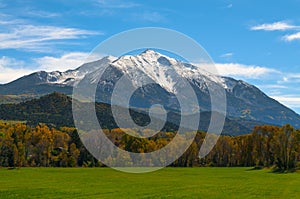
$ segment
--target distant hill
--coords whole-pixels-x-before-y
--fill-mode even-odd
[[[21,94],[19,95],[0,95],[0,104],[14,104],[27,101],[31,99],[37,98],[39,96],[37,95]]]
[[[0,119],[5,120],[16,120],[27,121],[28,124],[35,125],[39,123],[44,123],[57,126],[74,126],[72,111],[72,98],[60,93],[55,92],[41,97],[38,99],[34,99],[17,104],[4,104],[0,105]],[[262,125],[265,124],[260,122],[242,119],[235,120],[228,118],[226,118],[224,129],[222,133],[228,135],[237,135],[249,133],[255,125]],[[98,118],[102,128],[107,128],[109,129],[118,128],[113,118],[111,110],[111,105],[104,103],[96,103],[95,106]],[[145,125],[149,123],[150,119],[145,110],[144,111],[136,110],[130,110],[131,115],[135,122],[141,125]],[[174,131],[178,129],[177,125],[180,117],[176,112],[168,112],[168,122],[165,124],[164,131]],[[210,121],[210,112],[201,112],[201,120],[199,130],[206,131]],[[131,119],[123,117],[124,120]],[[129,126],[122,128],[131,128]],[[117,107],[123,109],[122,107]]]
[[[60,93],[55,92],[41,97],[37,99],[33,99],[28,101],[16,104],[0,104],[0,119],[7,120],[16,120],[27,121],[28,124],[35,125],[39,123],[44,123],[53,125],[58,126],[74,126],[72,111],[72,98]],[[96,103],[95,107],[99,120],[101,127],[110,129],[118,127],[115,122],[112,115],[111,108],[110,104],[100,103]],[[149,117],[145,114],[134,111],[131,111],[131,114],[134,119],[142,125],[146,124],[149,120]],[[173,130],[178,129],[176,125],[169,123],[168,122],[167,127],[168,130]]]

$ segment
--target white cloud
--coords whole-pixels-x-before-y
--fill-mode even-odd
[[[0,13],[0,25],[15,25],[25,23],[25,21],[21,19],[17,19],[9,15],[2,13]]]
[[[259,86],[262,88],[273,89],[287,89],[288,87],[283,85],[275,84],[270,84],[268,85],[263,85]]]
[[[257,30],[272,31],[289,31],[293,30],[295,31],[300,30],[300,26],[293,25],[289,23],[282,21],[278,21],[280,22],[268,23],[262,24],[255,26],[253,26],[249,29],[253,30]],[[296,40],[300,40],[300,32],[298,32],[291,34],[287,34],[283,36],[282,35],[282,40],[289,42],[292,41]]]
[[[229,52],[231,53],[226,53],[221,55],[220,57],[223,58],[229,58],[233,56],[235,54],[233,53]]]
[[[28,16],[30,15],[31,16],[43,18],[51,18],[61,16],[61,14],[57,13],[44,11],[40,10],[31,10],[27,9],[25,12],[27,17]]]
[[[300,73],[287,73],[283,74],[283,75],[280,80],[276,81],[280,84],[291,83],[299,83],[300,81]]]
[[[300,73],[291,73],[286,76],[289,78],[296,79],[300,79]]]
[[[254,26],[253,26],[249,29],[253,30],[257,30],[272,31],[282,31],[295,29],[299,29],[300,27],[300,26],[295,26],[290,24],[286,22],[280,21],[281,22],[267,23]]]
[[[8,25],[17,24],[22,22],[22,20],[16,20],[18,19],[12,20],[6,20],[0,19],[0,25]]]
[[[69,69],[73,69],[76,68],[86,62],[88,62],[96,60],[101,58],[101,56],[89,57],[89,53],[79,52],[71,52],[73,53],[68,53],[63,55],[60,57],[55,57],[47,56],[39,58],[34,59],[34,60],[38,65],[39,66],[38,70],[53,71],[65,71]]]
[[[232,77],[236,79],[241,79],[251,83],[255,83],[259,88],[263,89],[266,93],[274,95],[279,95],[283,93],[288,87],[279,83],[276,84],[276,80],[280,78],[285,75],[283,72],[274,69],[261,66],[253,65],[248,65],[236,63],[217,63],[213,65],[198,64],[199,67],[205,70],[215,74],[225,76]],[[272,83],[275,82],[275,85]]]
[[[30,51],[43,51],[43,52],[51,50],[55,44],[60,44],[66,40],[75,39],[80,39],[84,38],[88,36],[99,34],[104,34],[101,32],[97,32],[93,31],[74,28],[67,27],[49,26],[31,25],[26,23],[26,21],[18,19],[11,19],[11,17],[6,15],[0,15],[0,24],[4,26],[0,30],[0,49],[20,49]]]
[[[231,76],[239,78],[257,79],[257,78],[273,73],[278,73],[280,72],[273,69],[259,66],[251,65],[247,65],[236,63],[217,63],[212,66],[213,65],[201,64],[196,64],[205,70],[210,72],[212,73],[216,73],[223,76]]]
[[[300,40],[300,32],[297,32],[297,33],[286,35],[283,37],[283,40],[287,41]]]
[[[142,13],[136,13],[132,15],[134,20],[138,21],[142,21],[157,22],[162,22],[166,21],[166,18],[164,16],[157,12],[146,12]]]
[[[78,67],[84,63],[93,61],[101,59],[103,55],[94,54],[90,55],[89,53],[81,52],[70,52],[72,53],[67,53],[59,57],[55,57],[47,56],[39,58],[36,58],[30,61],[30,63],[24,61],[20,61],[13,58],[5,57],[0,58],[0,83],[7,83],[12,81],[25,75],[27,75],[37,71],[41,71],[41,70],[50,72],[51,71],[65,71],[69,69],[74,69]],[[30,65],[30,68],[27,67]]]
[[[274,99],[291,108],[300,108],[300,96],[290,95],[282,95],[280,96],[270,96]]]
[[[141,5],[133,2],[132,2],[117,0],[97,0],[97,4],[101,7],[104,8],[119,9],[123,9],[137,7]]]
[[[0,83],[6,83],[11,81],[15,79],[29,74],[33,72],[33,70],[24,68],[25,63],[23,61],[19,61],[12,58],[4,57],[0,58],[0,72],[1,70],[0,77]]]

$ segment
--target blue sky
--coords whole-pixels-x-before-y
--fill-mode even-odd
[[[147,27],[161,27],[173,29],[191,37],[201,44],[212,57],[220,74],[244,80],[255,85],[272,97],[300,113],[300,13],[300,0],[275,1],[207,0],[176,1],[172,0],[133,1],[129,0],[59,0],[44,1],[26,0],[0,0],[0,83],[5,83],[37,70],[58,70],[62,71],[79,66],[94,47],[102,41],[119,32],[134,28]]]

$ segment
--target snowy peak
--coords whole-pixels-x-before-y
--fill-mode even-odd
[[[147,62],[159,63],[160,65],[169,66],[174,65],[180,63],[176,59],[168,57],[168,56],[161,54],[153,50],[147,50],[143,52],[140,54],[136,56],[139,57],[143,59],[149,61]]]
[[[118,59],[113,62],[114,63],[118,62],[120,65],[124,65],[124,63],[119,63],[122,62],[128,63],[131,61],[136,63],[137,64],[153,64],[153,66],[158,65],[169,66],[173,65],[178,64],[178,61],[174,59],[167,56],[161,54],[155,51],[151,50],[147,50],[137,55],[127,55],[119,57]]]
[[[139,55],[146,57],[154,57],[158,58],[162,56],[163,55],[153,50],[149,49],[148,49],[144,51]]]
[[[144,83],[149,82],[149,78],[153,82],[158,84],[169,92],[174,92],[174,86],[178,79],[178,75],[174,66],[178,65],[179,62],[172,58],[170,58],[152,50],[148,50],[138,55],[127,55],[123,56],[111,63],[112,66],[120,70],[130,78],[133,82],[134,86],[139,87]]]
[[[237,83],[237,81],[233,79],[219,76],[213,74],[206,71],[199,66],[197,66],[174,59],[162,54],[152,50],[147,50],[137,55],[127,55],[120,57],[111,63],[111,65],[123,72],[125,74],[129,76],[135,86],[139,87],[149,78],[153,81],[158,84],[163,88],[172,93],[176,93],[176,88],[174,88],[179,79],[180,78],[184,78],[190,81],[195,82],[195,85],[201,89],[207,90],[207,85],[211,86],[213,84],[221,86],[228,90],[232,90]]]

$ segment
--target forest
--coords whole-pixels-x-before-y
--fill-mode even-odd
[[[211,152],[205,158],[199,159],[198,153],[206,135],[206,132],[197,132],[196,136],[193,142],[186,152],[170,166],[175,167],[199,167],[204,166],[227,167],[245,166],[268,167],[280,171],[297,169],[300,165],[300,131],[287,124],[281,127],[275,126],[256,126],[249,134],[237,136],[220,136],[217,143]],[[0,167],[102,167],[106,166],[97,160],[86,150],[81,141],[75,128],[67,127],[56,128],[42,124],[33,127],[20,122],[15,123],[5,122],[0,122]],[[137,138],[124,133],[121,129],[116,128],[111,130],[108,129],[104,131],[108,138],[113,141],[115,145],[127,151],[142,153],[146,153],[157,150],[171,142],[176,132],[161,132],[150,138]]]

